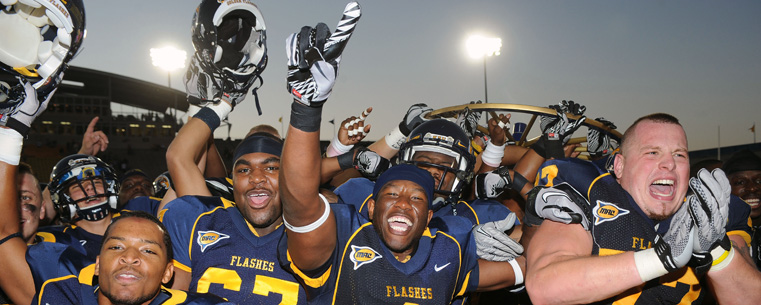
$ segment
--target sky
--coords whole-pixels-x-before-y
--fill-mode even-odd
[[[436,109],[484,99],[484,65],[482,60],[468,58],[464,42],[472,32],[501,38],[503,46],[499,56],[487,57],[488,102],[544,106],[571,99],[587,107],[586,115],[591,118],[603,117],[614,122],[622,133],[637,117],[656,112],[667,112],[679,118],[686,130],[691,150],[754,143],[754,135],[749,129],[755,124],[761,124],[761,10],[761,1],[655,0],[621,1],[586,0],[562,1],[507,1],[400,0],[360,1],[362,16],[342,58],[338,79],[330,99],[324,107],[321,137],[326,140],[333,138],[334,128],[328,121],[359,115],[367,106],[374,109],[366,122],[373,126],[366,140],[377,140],[399,123],[410,104],[425,103]],[[189,25],[198,1],[168,0],[144,2],[88,0],[86,4],[87,33],[82,52],[71,64],[167,85],[167,74],[150,64],[149,48],[171,45],[193,53]],[[347,2],[334,0],[311,1],[299,0],[270,1],[257,1],[266,23],[269,63],[262,75],[265,83],[258,93],[264,115],[257,115],[253,96],[238,105],[230,116],[232,138],[241,138],[255,124],[270,124],[279,129],[287,126],[291,100],[285,86],[286,71],[285,38],[303,26],[324,22],[333,30]],[[181,71],[171,74],[171,88],[185,91]],[[215,137],[227,137],[227,128],[218,128]],[[511,122],[526,121],[527,117],[516,114]]]

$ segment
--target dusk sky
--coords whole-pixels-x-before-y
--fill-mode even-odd
[[[716,147],[720,139],[722,146],[753,143],[755,137],[749,128],[761,120],[761,1],[732,1],[543,1],[387,1],[360,1],[362,16],[342,59],[337,83],[323,113],[322,139],[332,139],[333,127],[328,121],[334,118],[338,122],[371,106],[375,108],[367,121],[373,128],[367,140],[379,139],[401,120],[409,105],[423,102],[436,109],[484,99],[483,61],[470,59],[466,54],[464,43],[470,33],[479,33],[503,38],[502,55],[487,58],[489,102],[547,106],[568,98],[587,106],[587,116],[611,119],[622,131],[638,117],[655,112],[666,112],[677,116],[686,128],[691,150]],[[166,73],[152,66],[148,49],[170,45],[193,52],[190,36],[191,19],[198,2],[185,0],[139,1],[90,1],[86,2],[87,35],[82,52],[71,64],[167,85]],[[287,127],[291,100],[285,88],[286,66],[285,37],[303,26],[324,22],[333,30],[347,1],[294,1],[258,1],[267,26],[269,63],[263,74],[264,86],[258,91],[264,115],[258,117],[252,96],[231,113],[232,138],[240,138],[255,124],[270,124],[280,129],[279,117],[283,116],[283,126]],[[172,87],[184,91],[181,70],[172,74]],[[221,128],[214,135],[227,138],[227,129]]]

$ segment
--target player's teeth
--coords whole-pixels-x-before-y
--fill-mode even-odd
[[[654,184],[669,185],[673,185],[674,183],[674,181],[670,179],[659,179],[652,183]]]

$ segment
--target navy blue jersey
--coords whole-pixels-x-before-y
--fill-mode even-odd
[[[565,182],[587,197],[595,179],[603,175],[608,174],[607,166],[612,163],[613,155],[607,157],[593,162],[582,160],[577,158],[555,159],[549,160],[542,164],[537,177],[537,185],[549,187]],[[750,246],[752,230],[749,223],[750,207],[737,196],[731,195],[730,199],[728,221],[726,229],[728,235],[736,235],[742,237],[746,244]]]
[[[475,199],[469,202],[461,200],[454,205],[450,204],[445,205],[434,211],[433,218],[439,218],[445,216],[459,216],[470,220],[473,225],[505,219],[511,212],[507,207],[496,201],[490,200]],[[369,218],[367,201],[372,197],[374,182],[365,178],[352,178],[334,190],[334,192],[339,198],[339,203],[349,204],[355,207],[355,209],[362,217]],[[434,224],[441,223],[437,220]]]
[[[127,202],[123,208],[123,210],[134,211],[143,211],[155,216],[159,215],[158,214],[158,208],[162,199],[161,198],[145,196],[141,196],[132,199]]]
[[[192,278],[188,291],[204,293],[208,292],[224,297],[232,302],[240,304],[306,304],[306,295],[293,275],[283,269],[278,262],[278,243],[285,230],[281,225],[273,232],[264,236],[258,236],[233,203],[220,197],[184,196],[169,203],[162,211],[162,219],[172,238],[175,263],[175,267],[190,273]],[[210,206],[216,206],[213,210],[206,211]]]
[[[287,254],[287,243],[284,239],[280,244],[280,259],[282,264],[299,276],[312,303],[321,304],[449,304],[453,298],[474,290],[478,284],[478,269],[475,244],[470,233],[472,223],[461,217],[451,217],[441,220],[447,224],[449,231],[445,232],[432,228],[427,228],[420,240],[417,249],[410,259],[404,263],[398,261],[380,239],[372,224],[356,213],[352,205],[335,204],[330,206],[335,214],[337,228],[337,244],[323,275],[313,271],[303,272],[292,265]]]
[[[46,281],[35,297],[32,303],[36,305],[51,304],[74,304],[97,305],[98,286],[92,284],[93,278],[92,268],[89,273],[84,271],[78,276],[70,275]],[[223,304],[233,304],[219,297],[209,294],[196,294],[162,287],[157,296],[148,305],[200,305]]]
[[[94,264],[102,243],[102,236],[88,232],[74,225],[63,226],[43,227],[37,232],[37,236],[41,237],[42,241],[28,247],[26,254],[26,259],[32,273],[37,290],[47,280],[68,275],[77,275],[81,269]]]

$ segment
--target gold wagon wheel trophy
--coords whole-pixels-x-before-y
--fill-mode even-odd
[[[519,139],[514,139],[512,135],[513,130],[507,133],[508,140],[515,142],[518,145],[526,147],[535,142],[541,134],[537,133],[533,138],[528,138],[534,124],[537,118],[542,115],[549,115],[553,116],[558,115],[556,111],[550,108],[516,104],[492,103],[477,103],[475,104],[466,104],[438,109],[431,112],[427,117],[434,118],[456,118],[458,114],[466,108],[476,112],[488,112],[492,118],[496,118],[498,113],[508,113],[513,114],[510,122],[515,122],[517,118],[514,114],[519,113],[528,115],[530,118],[527,123],[522,135]],[[616,130],[612,129],[598,121],[591,118],[587,117],[582,125],[588,127],[592,126],[601,129],[614,140],[620,143],[622,134]],[[585,144],[575,150],[581,153],[578,158],[589,159],[586,147],[586,130],[581,128],[574,133],[575,135],[584,134],[584,136],[571,138],[567,144]],[[485,134],[488,134],[488,128],[479,124],[478,129]],[[569,113],[567,118],[575,120],[580,117]]]

